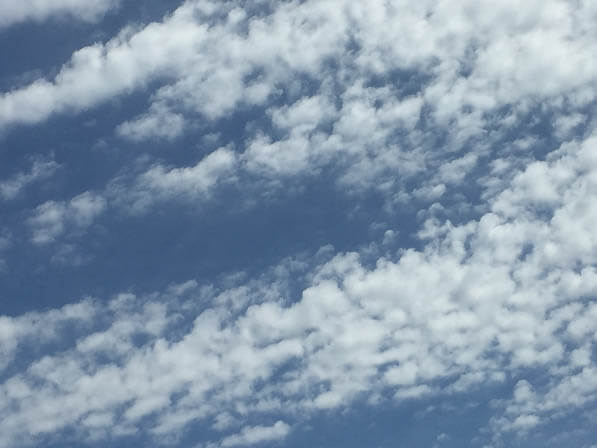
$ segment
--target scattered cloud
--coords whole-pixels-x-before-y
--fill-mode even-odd
[[[236,446],[240,445],[245,446],[258,444],[275,440],[283,439],[290,432],[290,427],[282,421],[277,421],[273,426],[264,426],[244,427],[239,434],[228,436],[221,441],[221,446],[225,447]]]
[[[225,434],[220,446],[248,445],[286,436],[291,422],[300,422],[300,416],[349,405],[360,396],[381,392],[399,402],[440,394],[456,394],[519,377],[511,402],[503,402],[503,417],[496,416],[491,425],[495,437],[512,432],[525,433],[549,419],[593,403],[597,396],[597,379],[590,349],[597,333],[593,305],[584,299],[597,293],[597,243],[592,240],[597,220],[590,204],[597,195],[592,173],[597,166],[594,136],[582,142],[565,145],[550,155],[541,172],[558,193],[547,202],[552,220],[543,220],[543,195],[529,194],[526,181],[537,175],[531,167],[515,175],[512,186],[491,200],[491,209],[478,220],[455,226],[447,222],[420,234],[429,241],[422,251],[407,250],[395,260],[379,259],[374,267],[365,267],[356,253],[339,253],[307,275],[309,283],[296,298],[289,295],[282,279],[270,276],[228,289],[199,288],[195,282],[144,298],[128,294],[117,297],[105,307],[107,327],[71,339],[75,346],[39,359],[4,382],[1,393],[10,399],[2,410],[2,431],[11,441],[33,434],[48,434],[84,421],[94,428],[102,425],[112,433],[136,426],[143,419],[155,435],[177,432],[193,420],[214,420]],[[238,420],[274,412],[286,420],[270,426],[246,426],[230,434]],[[534,378],[524,378],[525,370],[539,368],[550,373],[549,383],[533,385]],[[139,344],[133,336],[140,332],[147,338]],[[228,415],[228,424],[222,424],[222,415]]]
[[[66,231],[75,231],[84,229],[88,227],[93,223],[94,219],[102,213],[106,206],[106,202],[104,198],[94,193],[87,191],[67,201],[48,201],[38,206],[35,210],[32,216],[27,220],[32,232],[32,241],[36,244],[46,244],[54,241]]]
[[[133,161],[117,149],[100,181],[20,211],[28,240],[38,247],[57,242],[51,261],[65,269],[82,269],[92,258],[78,254],[75,242],[102,217],[127,220],[165,202],[182,208],[215,198],[222,185],[263,213],[258,196],[273,196],[317,179],[333,200],[351,198],[354,214],[367,215],[366,205],[384,211],[368,228],[385,232],[376,242],[366,236],[348,250],[327,249],[311,257],[280,253],[281,262],[252,277],[245,273],[204,284],[198,280],[177,284],[165,277],[155,292],[123,292],[110,297],[0,318],[0,446],[36,445],[67,430],[83,441],[103,442],[137,434],[157,444],[182,435],[191,424],[205,425],[203,447],[260,445],[292,438],[296,427],[317,416],[350,408],[468,396],[495,386],[506,393],[487,404],[491,413],[476,440],[499,447],[520,444],[553,423],[582,412],[593,426],[597,407],[597,368],[594,355],[597,326],[597,134],[594,117],[597,40],[593,31],[597,8],[592,1],[532,0],[528,2],[471,0],[454,3],[323,0],[295,2],[186,0],[159,21],[126,27],[109,40],[80,48],[55,72],[0,95],[0,127],[8,133],[43,124],[57,115],[93,114],[103,103],[135,93],[146,96],[146,108],[112,122],[103,147],[114,141],[143,153]],[[0,26],[64,15],[95,21],[118,2],[73,0],[0,6]],[[60,166],[52,160],[34,159],[31,169],[0,180],[0,197],[6,201],[18,198],[31,185],[55,174]],[[158,156],[143,150],[144,143],[158,140],[173,149]],[[460,443],[447,432],[432,439],[437,447]],[[2,233],[0,250],[18,242],[12,233]],[[366,203],[368,193],[382,204]]]
[[[54,160],[34,159],[30,172],[20,172],[5,180],[0,181],[0,196],[5,200],[11,200],[16,198],[29,185],[35,182],[46,179],[54,174],[60,166]]]
[[[40,22],[54,17],[76,19],[86,21],[95,21],[102,17],[106,12],[118,6],[121,0],[23,0],[15,2],[10,1],[4,2],[0,5],[0,28],[2,28],[13,25],[26,21],[33,21]]]
[[[118,126],[117,130],[117,134],[127,139],[137,142],[149,139],[162,138],[168,140],[172,140],[181,135],[184,129],[184,117],[179,114],[173,113],[167,109],[158,105],[152,105],[150,111],[132,121],[128,121]]]

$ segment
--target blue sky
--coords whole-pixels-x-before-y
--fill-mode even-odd
[[[0,215],[0,448],[18,446],[316,447],[594,447],[597,416],[597,207],[596,52],[597,6],[586,0],[478,1],[221,1],[39,0],[0,4]]]

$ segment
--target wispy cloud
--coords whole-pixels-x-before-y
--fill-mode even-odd
[[[120,0],[24,0],[22,1],[8,1],[0,3],[0,28],[17,24],[21,22],[30,21],[40,22],[52,18],[59,18],[78,19],[84,21],[95,21],[108,11],[113,8],[119,5]]]
[[[35,210],[32,216],[28,219],[28,223],[32,231],[32,241],[37,244],[45,244],[53,241],[61,235],[67,230],[75,231],[86,228],[92,224],[95,218],[103,212],[106,206],[105,198],[91,192],[85,192],[75,197],[68,201],[48,201],[38,206]]]
[[[7,179],[0,181],[0,196],[5,200],[10,200],[15,198],[29,185],[33,183],[47,178],[53,175],[60,166],[54,160],[34,159],[30,172],[20,172]]]

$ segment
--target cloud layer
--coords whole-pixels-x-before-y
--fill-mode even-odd
[[[343,411],[475,397],[499,389],[488,405],[491,414],[469,444],[492,447],[555,443],[550,424],[579,440],[596,421],[597,377],[593,345],[597,336],[597,136],[594,118],[597,39],[593,25],[597,10],[592,1],[535,0],[526,2],[348,1],[222,2],[188,0],[154,23],[129,25],[107,40],[79,49],[54,72],[0,95],[0,128],[8,136],[91,115],[110,126],[87,152],[118,160],[88,180],[77,172],[87,159],[28,157],[30,170],[8,169],[0,185],[0,197],[16,209],[0,237],[0,252],[12,245],[71,269],[90,269],[89,290],[113,291],[91,262],[103,243],[112,248],[152,222],[192,219],[186,237],[205,219],[210,202],[241,220],[269,213],[313,184],[333,202],[351,202],[344,219],[364,217],[372,230],[346,251],[312,244],[304,254],[280,248],[276,262],[257,273],[249,261],[241,273],[220,272],[212,281],[159,279],[153,293],[142,286],[155,280],[137,276],[128,288],[41,309],[0,316],[0,446],[51,444],[67,436],[89,446],[111,440],[149,440],[153,444],[181,445],[191,427],[202,428],[194,443],[207,448],[291,443],[295,432],[326,413],[340,417]],[[74,1],[7,6],[3,25],[64,14],[94,21],[117,2],[82,3]],[[110,259],[118,271],[140,264],[163,235],[155,230],[129,259]],[[35,189],[57,175],[74,180],[57,195]],[[141,106],[117,109],[114,103],[142,96]],[[17,263],[1,253],[0,275]],[[231,235],[217,228],[209,238],[220,244]],[[165,268],[177,257],[164,253],[158,263]],[[447,447],[451,438],[442,432],[435,441]],[[121,113],[116,119],[99,116],[107,110]],[[193,263],[205,262],[199,247]]]
[[[24,438],[41,437],[66,428],[74,428],[87,439],[133,433],[142,428],[157,437],[174,434],[193,421],[202,421],[220,434],[219,446],[248,445],[286,436],[292,425],[312,413],[349,406],[354,401],[402,400],[437,394],[464,394],[489,384],[516,381],[511,398],[500,405],[489,426],[494,443],[509,432],[522,432],[565,414],[595,405],[597,379],[592,352],[597,330],[596,307],[589,299],[597,293],[597,243],[594,231],[597,215],[591,205],[597,197],[597,138],[566,144],[548,156],[548,161],[532,163],[514,176],[511,186],[490,199],[490,211],[477,220],[457,226],[429,219],[419,234],[427,242],[423,251],[407,250],[395,259],[380,258],[373,267],[364,266],[357,253],[339,254],[305,274],[309,285],[296,297],[287,295],[286,278],[300,274],[289,260],[262,279],[218,291],[191,281],[160,294],[138,297],[124,293],[105,305],[87,301],[44,314],[2,319],[5,360],[18,348],[34,342],[33,335],[43,331],[63,341],[64,323],[73,321],[78,336],[9,377],[2,383],[2,430],[6,446]],[[275,414],[286,420],[248,427],[242,423]],[[549,381],[527,378],[525,372],[538,368],[548,372]]]

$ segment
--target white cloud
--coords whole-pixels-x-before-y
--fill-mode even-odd
[[[142,426],[156,437],[176,434],[190,422],[200,419],[221,433],[221,446],[258,443],[284,437],[300,416],[350,405],[358,397],[391,397],[399,403],[438,393],[462,394],[495,382],[516,381],[511,398],[498,403],[489,427],[497,439],[506,432],[518,437],[549,420],[596,403],[597,371],[592,353],[597,329],[597,309],[588,299],[597,295],[597,180],[597,136],[573,137],[592,122],[585,108],[595,100],[596,48],[591,19],[597,11],[591,2],[538,1],[465,1],[456,3],[321,1],[278,3],[264,16],[252,17],[234,2],[189,1],[162,22],[127,30],[108,42],[80,49],[52,80],[42,79],[0,97],[1,126],[41,122],[55,113],[80,111],[158,80],[163,83],[152,95],[148,112],[118,126],[117,133],[129,139],[176,138],[195,120],[214,122],[244,105],[261,107],[263,124],[248,126],[246,148],[220,147],[189,167],[156,163],[114,180],[102,194],[87,192],[70,200],[45,202],[28,221],[36,244],[50,243],[69,230],[82,231],[113,203],[137,212],[161,200],[208,198],[219,184],[247,177],[283,180],[333,167],[336,185],[349,192],[376,189],[395,202],[459,200],[468,211],[475,206],[454,193],[479,168],[482,204],[475,209],[475,219],[460,223],[441,218],[441,203],[419,211],[419,217],[429,216],[417,232],[423,249],[409,249],[367,265],[356,253],[342,253],[305,273],[282,264],[276,271],[300,275],[307,286],[293,297],[275,274],[229,288],[197,288],[194,282],[143,298],[125,294],[109,302],[103,327],[79,330],[65,346],[16,370],[0,387],[0,429],[8,445],[76,426],[118,437]],[[532,152],[549,138],[540,131],[511,135],[523,120],[532,120],[538,104],[550,113],[555,138],[565,143],[538,161]],[[10,363],[21,341],[14,318],[0,320],[7,341],[2,349]],[[2,189],[16,195],[29,178],[24,174]],[[270,426],[254,426],[257,417],[270,418],[273,412],[285,419]],[[527,374],[532,368],[546,372],[546,382]]]
[[[236,157],[234,151],[227,148],[220,148],[207,156],[199,162],[194,167],[167,169],[160,165],[152,167],[139,178],[139,182],[144,186],[150,189],[170,195],[183,194],[187,192],[194,193],[205,193],[216,184],[222,175],[230,171],[234,164]]]
[[[47,244],[53,242],[66,233],[70,239],[79,236],[91,226],[96,219],[108,210],[119,210],[124,213],[140,213],[146,211],[149,206],[168,200],[192,200],[196,202],[209,199],[212,192],[218,185],[234,181],[238,157],[236,153],[228,147],[221,147],[207,155],[193,166],[178,168],[155,164],[140,173],[115,178],[106,188],[104,192],[99,193],[88,191],[67,200],[45,202],[34,209],[27,221],[32,234],[31,241],[35,244]],[[66,244],[61,247],[53,257],[53,261],[63,264],[79,265],[85,263],[87,259],[76,251],[72,245]]]
[[[79,111],[90,107],[111,97],[131,91],[139,87],[153,77],[167,75],[192,62],[187,45],[196,40],[200,41],[206,30],[205,26],[196,26],[189,20],[190,8],[182,7],[163,23],[153,23],[138,32],[128,29],[105,44],[95,44],[81,49],[73,54],[69,63],[65,64],[53,80],[39,79],[28,86],[5,93],[0,98],[0,123],[7,125],[19,123],[36,123],[44,120],[53,113],[71,110]]]
[[[160,138],[172,140],[181,135],[184,128],[184,117],[179,114],[173,113],[162,106],[154,103],[148,113],[141,116],[132,121],[125,122],[118,126],[117,131],[118,135],[133,141],[139,142],[147,139]]]
[[[138,29],[126,29],[108,42],[79,49],[54,79],[41,78],[25,87],[4,93],[0,99],[0,123],[4,126],[43,121],[53,114],[86,110],[113,97],[146,87],[150,81],[160,79],[160,86],[151,96],[149,111],[119,125],[117,134],[137,142],[149,138],[174,139],[197,122],[211,122],[231,114],[240,106],[262,106],[262,118],[273,125],[255,125],[240,158],[239,170],[253,175],[283,180],[289,176],[319,173],[323,168],[334,166],[340,188],[353,191],[374,187],[399,202],[410,195],[405,186],[417,175],[439,171],[441,180],[417,192],[422,200],[445,198],[494,151],[498,150],[520,120],[532,118],[534,104],[544,104],[554,116],[555,135],[568,139],[576,128],[587,122],[582,108],[597,98],[593,81],[597,67],[589,62],[597,44],[590,31],[593,8],[589,2],[533,1],[522,6],[512,1],[494,4],[468,0],[449,7],[432,1],[387,3],[383,2],[316,1],[277,3],[267,14],[254,17],[249,13],[260,4],[190,0],[162,20]],[[282,98],[285,104],[273,106],[268,102]],[[445,142],[438,148],[438,137],[445,133]],[[548,58],[542,50],[546,44],[551,50]]]
[[[96,217],[100,215],[106,208],[106,200],[101,196],[91,192],[85,192],[67,201],[48,201],[38,206],[35,210],[33,214],[28,220],[28,224],[31,228],[33,234],[32,241],[36,244],[46,244],[52,242],[67,230],[81,230],[90,226]]]
[[[3,273],[7,266],[7,262],[5,260],[2,256],[4,251],[6,251],[12,244],[12,239],[10,234],[6,233],[4,234],[0,234],[0,273]]]
[[[0,28],[8,26],[25,21],[35,21],[39,22],[54,17],[63,17],[74,18],[85,21],[96,21],[108,11],[118,6],[121,0],[21,0],[19,1],[3,1],[0,5]]]
[[[237,160],[237,154],[228,147],[221,147],[207,155],[193,166],[177,168],[156,164],[132,179],[126,178],[118,179],[109,186],[106,195],[112,198],[114,203],[124,205],[129,211],[138,212],[143,211],[152,204],[165,200],[181,200],[190,199],[194,201],[209,198],[212,191],[219,184],[232,181],[234,177]],[[132,181],[134,185],[128,185]]]
[[[26,187],[32,183],[45,179],[54,174],[60,165],[52,160],[34,159],[30,172],[20,172],[7,179],[0,182],[0,195],[3,199],[8,200],[16,198]]]
[[[36,343],[41,346],[59,338],[65,334],[60,332],[68,323],[90,323],[97,311],[96,304],[88,299],[75,304],[65,305],[64,307],[44,312],[32,312],[16,317],[0,316],[0,371],[12,362],[19,347],[27,343]]]
[[[305,275],[301,263],[286,263],[259,279],[230,289],[198,288],[194,282],[143,298],[126,294],[111,301],[103,328],[80,332],[69,349],[46,355],[20,370],[0,387],[0,394],[11,399],[0,410],[0,428],[8,441],[51,433],[84,421],[114,434],[135,427],[142,418],[156,436],[176,433],[193,419],[211,422],[222,431],[222,445],[258,443],[273,435],[284,436],[300,416],[350,405],[358,395],[390,396],[399,402],[440,393],[459,394],[512,378],[519,378],[511,401],[503,402],[490,426],[496,437],[503,433],[523,434],[546,420],[595,404],[597,397],[597,368],[591,352],[597,332],[594,305],[585,301],[597,293],[597,242],[594,238],[595,214],[589,205],[597,198],[595,137],[565,145],[548,156],[540,172],[555,187],[556,195],[548,201],[550,219],[546,219],[541,196],[529,191],[527,179],[538,175],[534,169],[519,170],[508,188],[490,199],[490,210],[478,220],[457,226],[448,222],[430,221],[421,236],[428,239],[423,250],[405,250],[396,260],[380,258],[374,266],[366,267],[355,253],[339,254]],[[303,275],[309,283],[295,299],[289,297],[283,278]],[[275,412],[287,422],[269,427],[251,427],[249,420]],[[534,385],[535,378],[524,378],[526,371],[539,368],[549,375],[548,383]],[[141,332],[147,339],[141,343],[133,336]]]
[[[261,426],[247,427],[243,428],[239,434],[228,436],[221,441],[221,446],[226,447],[241,445],[242,446],[253,445],[285,438],[290,430],[290,426],[282,421],[277,421],[273,426]]]

